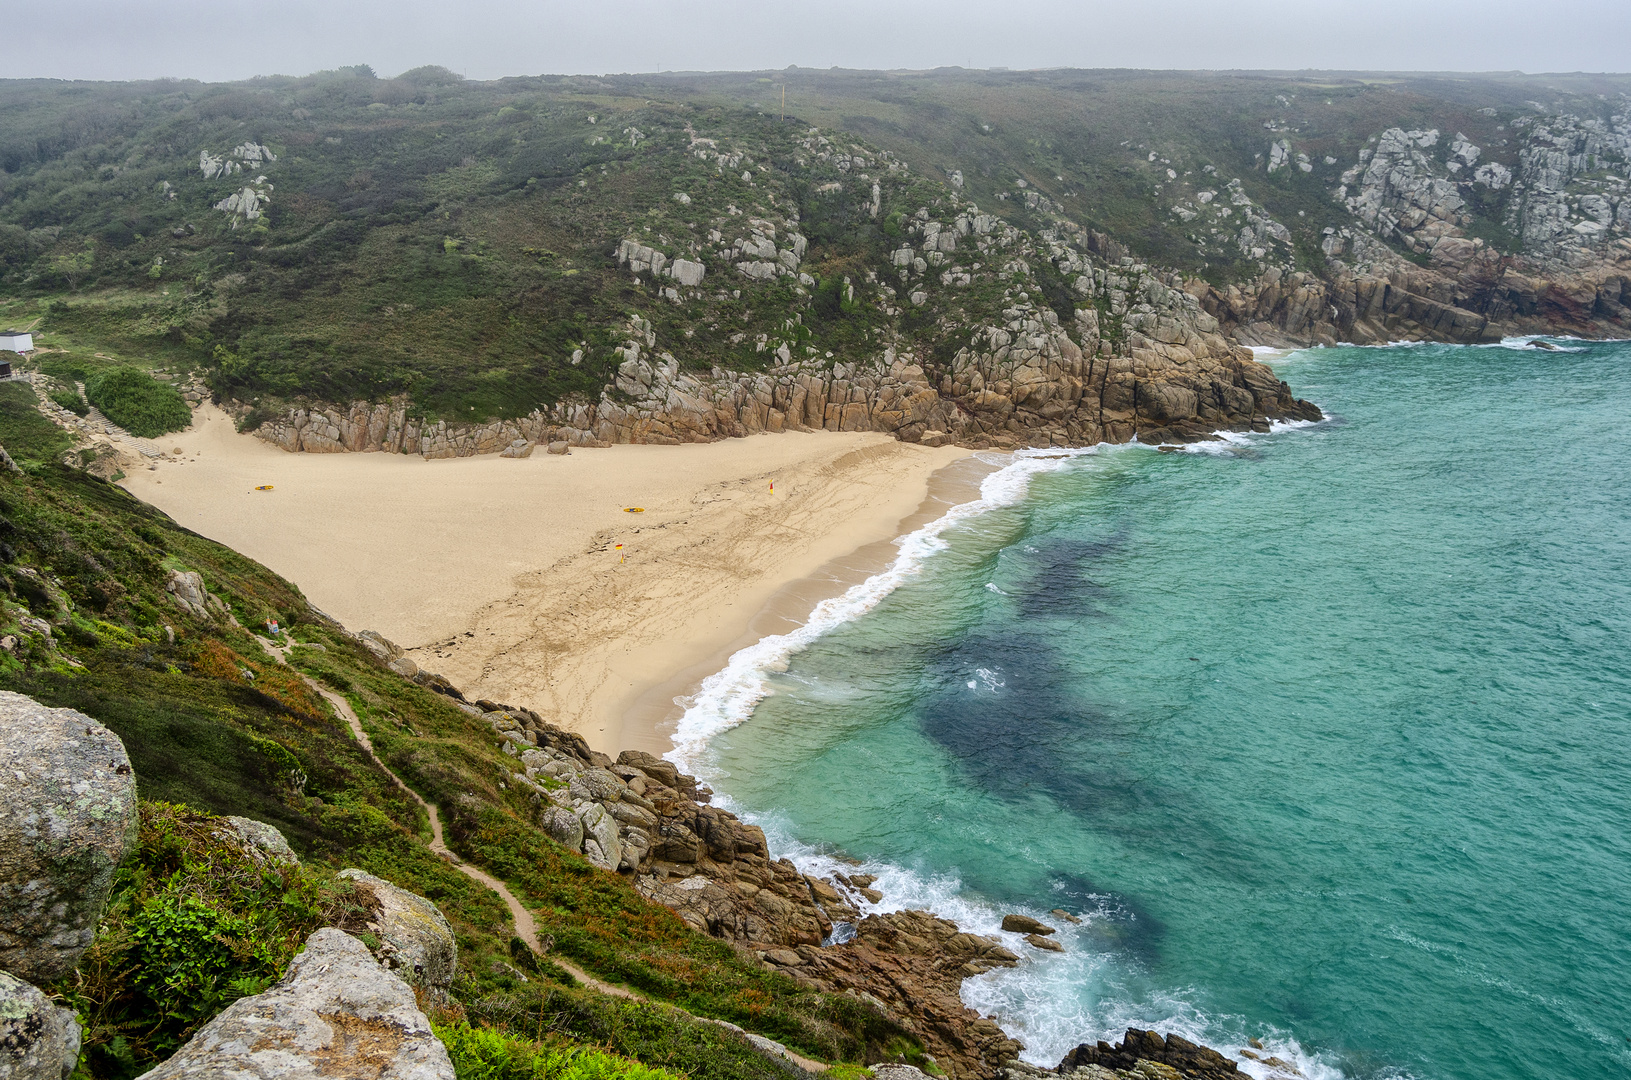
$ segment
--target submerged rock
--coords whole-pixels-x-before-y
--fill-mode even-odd
[[[81,1041],[81,1030],[73,1011],[53,1004],[39,988],[0,970],[0,1075],[10,1080],[67,1080],[77,1063]]]
[[[408,983],[378,965],[361,942],[341,930],[326,927],[313,933],[280,982],[262,994],[239,999],[204,1027],[171,1058],[144,1075],[143,1080],[315,1080],[320,1077],[367,1077],[371,1080],[454,1080],[455,1073],[445,1048],[435,1036]]]
[[[1033,933],[1025,935],[1024,940],[1033,947],[1047,951],[1058,952],[1064,952],[1064,947],[1059,941]]]
[[[135,778],[120,738],[92,718],[73,710],[48,708],[23,695],[0,691],[0,776],[4,777],[4,797],[0,799],[0,968],[33,982],[51,982],[71,970],[91,941],[110,892],[115,870],[135,840],[137,821]]]
[[[372,923],[381,939],[380,963],[411,983],[422,987],[434,998],[443,998],[450,986],[457,967],[457,946],[450,925],[434,903],[367,872],[354,868],[341,871],[339,876],[366,886],[379,901],[380,907]]]

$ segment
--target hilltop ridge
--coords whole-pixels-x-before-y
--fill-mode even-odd
[[[1234,347],[1415,338],[1474,342],[1513,333],[1625,334],[1631,264],[1631,81],[1618,77],[1086,72],[856,72],[523,78],[473,84],[433,67],[382,80],[349,70],[231,84],[0,84],[11,117],[0,125],[0,280],[12,294],[4,318],[39,317],[44,371],[70,381],[114,356],[200,374],[243,425],[293,450],[396,449],[433,455],[499,451],[516,442],[678,441],[790,425],[858,424],[911,437],[937,432],[967,445],[1182,436],[1271,418],[1253,384],[1271,381]],[[1112,385],[1131,372],[1132,401],[1083,394],[1074,383]],[[766,91],[788,85],[789,115],[772,113]],[[1231,404],[1224,385],[1260,400]]]

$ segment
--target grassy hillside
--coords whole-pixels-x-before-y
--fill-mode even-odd
[[[624,880],[557,846],[533,825],[533,808],[487,725],[397,675],[309,607],[294,586],[237,553],[189,532],[118,488],[58,462],[63,436],[25,401],[29,388],[0,384],[0,437],[23,471],[0,471],[0,630],[11,643],[0,652],[0,687],[91,714],[119,734],[131,755],[143,808],[142,844],[125,868],[98,942],[59,988],[88,1022],[86,1068],[95,1077],[133,1077],[169,1052],[215,1011],[275,977],[313,926],[346,923],[346,885],[333,878],[342,867],[359,866],[436,901],[455,928],[460,951],[454,1008],[441,1018],[560,1045],[587,1042],[676,1074],[741,1078],[783,1075],[739,1040],[661,1004],[668,1003],[772,1036],[824,1060],[848,1062],[922,1051],[902,1030],[852,999],[811,993],[719,941],[693,933],[669,910],[640,898]],[[341,720],[292,671],[273,662],[245,629],[275,618],[301,643],[292,650],[295,665],[347,697],[390,766],[443,809],[449,845],[503,879],[535,910],[559,952],[604,978],[637,987],[653,1004],[611,999],[571,985],[564,973],[518,949],[501,900],[429,852],[426,816],[359,749]],[[305,868],[268,877],[208,835],[208,814],[239,814],[275,824],[303,856]],[[187,616],[164,592],[170,570],[197,571],[238,623]],[[467,1040],[470,1055],[518,1054],[513,1045]]]
[[[231,84],[0,82],[0,322],[37,323],[47,362],[87,368],[124,361],[207,372],[216,392],[274,412],[300,400],[335,402],[409,395],[416,416],[460,422],[515,416],[562,398],[594,399],[611,384],[631,339],[653,335],[683,368],[756,370],[786,341],[797,358],[857,359],[891,345],[932,358],[968,323],[1001,310],[1005,288],[1068,296],[1046,259],[984,267],[987,296],[938,288],[939,264],[924,279],[921,303],[894,291],[892,252],[915,242],[904,227],[922,209],[946,224],[972,202],[1045,245],[1061,225],[1103,234],[1133,256],[1223,285],[1275,268],[1322,271],[1331,231],[1370,230],[1413,260],[1425,257],[1343,203],[1355,171],[1389,128],[1435,131],[1415,167],[1461,193],[1464,233],[1512,255],[1525,249],[1521,185],[1474,184],[1452,145],[1476,143],[1479,164],[1514,174],[1561,153],[1564,226],[1596,217],[1610,237],[1625,233],[1631,78],[1083,71],[893,73],[795,70],[747,74],[521,78],[471,84],[438,67],[381,80],[363,68]],[[796,275],[750,276],[736,268],[756,224],[808,240]],[[632,273],[614,255],[623,240],[708,266],[700,287]]]

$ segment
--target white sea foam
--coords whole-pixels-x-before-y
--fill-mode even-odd
[[[1009,905],[1001,908],[965,889],[956,874],[928,875],[885,862],[869,861],[858,866],[828,850],[800,842],[781,815],[750,813],[723,796],[719,803],[765,831],[770,848],[789,859],[805,874],[829,878],[834,874],[871,874],[884,899],[874,905],[858,894],[847,897],[864,915],[904,910],[926,910],[957,923],[964,930],[994,938],[1023,959],[1017,968],[995,970],[963,982],[962,1001],[982,1014],[995,1016],[1006,1033],[1024,1043],[1023,1060],[1051,1068],[1077,1045],[1102,1039],[1117,1043],[1129,1027],[1161,1030],[1215,1048],[1240,1062],[1241,1071],[1255,1080],[1285,1079],[1287,1073],[1247,1056],[1249,1038],[1256,1037],[1265,1049],[1249,1051],[1261,1059],[1275,1057],[1294,1066],[1307,1080],[1342,1080],[1342,1071],[1322,1055],[1307,1053],[1290,1033],[1268,1027],[1249,1030],[1241,1017],[1206,1015],[1182,992],[1139,993],[1127,984],[1127,970],[1094,939],[1094,920],[1112,916],[1110,910],[1080,912],[1085,922],[1075,926],[1039,908]],[[1003,914],[1023,913],[1056,927],[1064,953],[1043,952],[1028,945],[1021,934],[1002,931]]]
[[[868,612],[921,569],[926,559],[947,546],[946,533],[987,512],[1021,502],[1033,476],[1065,467],[1071,459],[1097,452],[1097,447],[1080,450],[1022,451],[993,460],[1005,463],[982,481],[979,498],[952,507],[938,519],[895,541],[900,551],[886,569],[836,596],[820,602],[803,625],[788,633],[766,637],[732,655],[723,669],[704,680],[696,693],[682,702],[686,707],[673,738],[675,748],[664,755],[689,772],[708,776],[704,757],[709,739],[744,722],[769,691],[769,675],[786,669],[790,658],[830,631]]]
[[[1003,914],[1016,911],[1056,924],[1064,922],[1046,912],[1010,906],[1000,910],[982,897],[966,892],[956,874],[926,874],[884,862],[855,863],[797,839],[785,818],[740,807],[724,792],[714,802],[764,829],[769,849],[811,875],[871,873],[884,899],[875,906],[856,892],[847,898],[864,914],[923,909],[957,923],[962,929],[995,938],[1024,959],[1017,968],[997,970],[963,982],[962,998],[971,1008],[996,1016],[1003,1029],[1026,1045],[1025,1060],[1050,1067],[1083,1041],[1118,1041],[1128,1027],[1154,1028],[1218,1048],[1240,1062],[1241,1071],[1257,1080],[1284,1079],[1285,1073],[1246,1055],[1247,1037],[1256,1037],[1266,1049],[1253,1053],[1287,1062],[1309,1080],[1341,1080],[1342,1072],[1322,1056],[1306,1053],[1289,1033],[1267,1029],[1248,1032],[1239,1017],[1208,1017],[1181,993],[1135,993],[1125,986],[1117,961],[1091,937],[1094,912],[1084,912],[1084,924],[1058,926],[1064,954],[1042,953],[1000,927]],[[816,606],[805,625],[740,650],[688,700],[667,759],[703,777],[718,774],[705,759],[708,743],[715,735],[745,722],[769,691],[770,674],[787,670],[791,657],[828,632],[868,612],[921,569],[928,558],[947,547],[946,533],[989,511],[1020,503],[1035,475],[1065,467],[1071,459],[1107,449],[1101,446],[1084,450],[1017,452],[983,481],[978,499],[955,506],[935,521],[896,541],[900,552],[884,571]],[[1220,442],[1190,445],[1186,451],[1211,446],[1223,451],[1249,442],[1257,433],[1220,433]],[[1000,687],[1000,673],[978,669],[969,689]],[[1314,421],[1274,421],[1271,434],[1312,426]],[[1095,989],[1090,1008],[1084,987]]]
[[[1532,343],[1536,341],[1544,341],[1551,343],[1562,341],[1580,341],[1584,340],[1570,336],[1545,335],[1525,335],[1502,338],[1499,342],[1483,343],[1474,347],[1487,348],[1502,348],[1528,351],[1535,348]],[[1584,346],[1554,345],[1548,351],[1574,353],[1587,351]]]
[[[1227,455],[1265,436],[1314,427],[1326,420],[1271,420],[1269,432],[1238,432],[1224,431],[1214,432],[1212,440],[1178,445],[1176,452],[1194,454]],[[1135,444],[1150,449],[1156,449],[1154,444]],[[1324,419],[1329,419],[1331,415],[1327,412]]]

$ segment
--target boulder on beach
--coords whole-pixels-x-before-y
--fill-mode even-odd
[[[97,721],[75,710],[49,708],[24,695],[0,691],[0,776],[4,776],[5,795],[0,800],[0,968],[31,982],[48,983],[71,971],[91,942],[111,889],[115,870],[135,841],[137,825],[135,777],[121,740]]]
[[[313,933],[281,981],[265,993],[239,999],[197,1032],[176,1054],[143,1076],[142,1080],[313,1080],[336,1077],[367,1077],[371,1080],[454,1080],[455,1073],[445,1048],[435,1036],[407,981],[379,966],[362,943],[339,929],[324,928]]]

